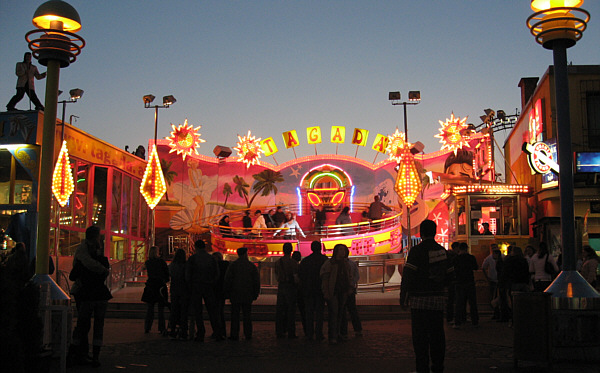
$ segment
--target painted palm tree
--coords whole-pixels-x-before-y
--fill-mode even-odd
[[[233,181],[236,185],[234,189],[238,194],[239,196],[244,198],[247,204],[248,204],[248,188],[251,186],[241,177],[236,175],[233,179]]]
[[[223,204],[223,207],[227,206],[226,205],[227,200],[232,193],[231,185],[229,183],[225,183],[223,187],[223,195],[225,195],[225,200]]]
[[[261,172],[252,176],[255,180],[252,189],[254,193],[248,202],[247,199],[247,207],[250,208],[254,200],[259,193],[263,196],[267,196],[271,194],[277,194],[278,190],[275,184],[284,181],[284,177],[278,172],[266,169]]]
[[[172,166],[173,162],[167,162],[166,160],[162,159],[160,161],[163,174],[165,181],[168,184],[169,188],[177,175],[178,175],[177,172],[170,170],[171,165]],[[166,200],[167,201],[169,201],[168,192],[168,188],[166,194],[165,192]]]

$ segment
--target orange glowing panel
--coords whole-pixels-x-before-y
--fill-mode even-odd
[[[394,188],[399,197],[408,208],[412,207],[418,195],[421,191],[421,181],[414,160],[412,153],[407,149],[404,153],[400,162],[400,166]]]
[[[201,134],[197,131],[202,127],[200,126],[195,128],[188,124],[188,120],[186,118],[184,124],[177,127],[173,124],[171,124],[173,130],[170,137],[167,137],[169,147],[172,147],[169,153],[176,152],[182,155],[183,160],[185,161],[186,156],[195,154],[198,155],[197,148],[199,144],[205,142],[205,140],[200,138]]]
[[[343,200],[345,195],[345,192],[343,191],[342,191],[335,193],[331,200],[331,205],[335,207],[336,206],[340,204]]]
[[[389,141],[386,150],[389,156],[389,159],[396,162],[400,162],[405,149],[408,145],[405,140],[405,134],[398,131],[397,127],[395,133],[388,137]]]
[[[145,172],[140,187],[140,191],[151,210],[154,209],[165,193],[167,188],[163,173],[161,167],[159,158],[156,150],[156,146],[153,146]]]
[[[315,193],[310,192],[307,194],[309,202],[314,206],[320,206],[322,202],[319,196]]]
[[[246,163],[248,169],[252,165],[256,164],[260,164],[259,160],[261,152],[263,151],[261,144],[261,138],[256,139],[255,137],[251,135],[251,131],[248,131],[247,135],[243,137],[238,136],[239,141],[234,149],[238,152],[238,162]]]
[[[70,165],[68,150],[66,141],[63,142],[53,174],[52,185],[52,191],[60,206],[64,207],[74,190],[74,184],[73,177]]]
[[[439,121],[441,128],[439,129],[440,133],[434,136],[440,138],[440,143],[442,143],[441,151],[448,150],[452,151],[456,154],[457,150],[466,147],[470,147],[469,141],[470,137],[467,133],[468,126],[466,123],[467,117],[462,119],[459,117],[454,117],[453,112],[450,119],[446,118],[446,122]]]

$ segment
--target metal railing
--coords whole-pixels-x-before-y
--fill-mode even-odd
[[[126,259],[112,263],[106,282],[108,288],[112,291],[117,290],[124,287],[126,281],[134,278],[139,274],[144,263],[144,259],[140,257],[141,250],[145,248],[146,242],[142,242],[137,247],[134,253],[128,255]]]
[[[360,277],[359,275],[358,290],[359,293],[374,292],[386,292],[400,290],[401,275],[405,261],[404,255],[395,254],[367,257],[350,258],[358,263]],[[259,270],[261,281],[261,289],[264,291],[275,291],[277,288],[277,277],[275,273],[275,267],[276,261],[261,261],[255,263]]]
[[[339,225],[326,225],[315,229],[313,220],[313,228],[309,227],[302,227],[304,234],[308,236],[316,236],[324,238],[330,238],[374,232],[398,226],[401,222],[401,212],[397,211],[392,211],[392,215],[378,220],[357,222],[356,223]],[[248,209],[232,211],[212,217],[209,222],[208,226],[210,233],[218,236],[245,239],[243,238],[255,239],[259,237],[272,237],[277,231],[282,230],[277,234],[284,237],[286,228],[265,228],[261,229],[245,228],[237,226],[223,227],[218,224],[219,220],[225,215],[229,215],[230,222],[240,221]],[[297,213],[298,205],[286,205],[285,208],[293,213]],[[355,204],[355,210],[364,210],[369,204]],[[267,211],[277,206],[265,206],[260,210]],[[258,230],[259,234],[253,234],[252,231]],[[250,209],[252,212],[256,209]]]

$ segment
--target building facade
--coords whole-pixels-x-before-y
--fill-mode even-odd
[[[555,101],[554,70],[551,65],[541,78],[524,78],[520,81],[522,108],[522,113],[505,143],[506,168],[513,171],[506,174],[511,184],[527,184],[534,190],[528,201],[530,235],[540,241],[548,243],[553,254],[558,255],[560,251],[560,207],[558,183],[557,150],[556,142],[557,130]],[[568,69],[569,81],[570,119],[572,146],[575,161],[574,170],[574,194],[577,249],[580,253],[582,245],[590,245],[600,252],[600,65],[574,66],[570,65]]]

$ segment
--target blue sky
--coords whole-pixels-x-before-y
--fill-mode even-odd
[[[377,1],[96,1],[70,0],[81,16],[83,27],[79,33],[88,43],[75,63],[61,71],[60,89],[66,92],[77,87],[86,91],[79,103],[67,105],[66,116],[80,116],[75,125],[100,138],[119,147],[145,145],[153,135],[154,111],[143,108],[142,96],[151,93],[158,98],[171,94],[179,100],[171,108],[159,110],[159,137],[169,136],[171,123],[182,124],[186,118],[194,126],[202,125],[202,138],[207,141],[198,149],[201,154],[211,155],[215,145],[235,146],[237,135],[245,135],[249,129],[259,138],[274,137],[280,150],[274,157],[279,163],[294,158],[294,151],[284,149],[281,132],[297,129],[303,141],[306,127],[319,125],[326,133],[332,125],[369,129],[371,142],[376,133],[392,134],[397,126],[403,130],[402,106],[391,106],[387,96],[389,91],[400,91],[405,98],[410,90],[421,90],[422,103],[408,108],[409,141],[425,143],[425,153],[440,149],[437,137],[439,123],[454,114],[478,125],[485,108],[502,109],[512,115],[520,105],[519,80],[523,77],[541,76],[552,63],[552,53],[535,43],[526,26],[526,19],[532,13],[529,0]],[[23,35],[33,28],[31,17],[42,1],[1,0],[0,13],[2,58],[0,62],[0,100],[3,108],[15,91],[15,64],[28,49]],[[580,42],[568,51],[568,60],[574,64],[600,64],[600,1],[586,0],[583,6],[593,16]],[[314,147],[304,143],[295,149],[298,156],[314,154]],[[373,160],[376,154],[369,146],[358,150],[358,157]],[[317,146],[318,153],[335,153],[335,145],[325,142]],[[339,146],[339,153],[354,156],[356,146]],[[36,81],[36,92],[43,102],[45,83]],[[26,109],[29,103],[25,97],[17,108]],[[499,142],[503,143],[504,135],[499,133]]]

